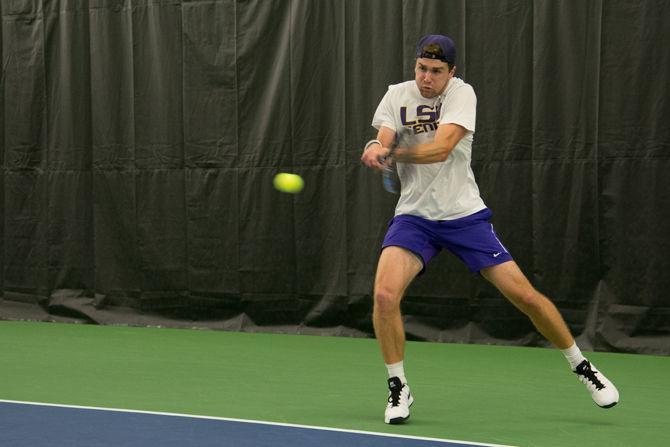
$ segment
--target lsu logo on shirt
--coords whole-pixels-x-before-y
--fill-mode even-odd
[[[422,105],[418,105],[415,111],[409,111],[405,105],[400,108],[400,115],[403,126],[412,129],[414,134],[418,134],[435,131],[438,126],[438,122],[440,115],[441,103],[434,106]]]

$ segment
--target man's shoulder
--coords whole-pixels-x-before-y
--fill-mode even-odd
[[[388,86],[388,91],[396,93],[409,92],[411,91],[415,84],[415,81],[411,80],[395,84],[392,84]]]
[[[463,80],[461,78],[453,77],[450,81],[447,89],[447,93],[453,92],[461,90],[468,90],[474,92],[474,88]]]

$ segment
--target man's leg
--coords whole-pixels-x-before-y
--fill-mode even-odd
[[[378,264],[374,288],[374,297],[373,318],[374,330],[386,364],[393,364],[403,360],[404,354],[405,334],[400,311],[400,302],[406,289],[422,268],[421,261],[413,254],[404,248],[393,246],[389,246],[382,251]]]
[[[540,333],[558,348],[562,350],[580,381],[586,385],[597,405],[606,408],[613,406],[618,402],[619,396],[617,388],[589,362],[581,354],[575,343],[574,339],[557,308],[549,299],[534,288],[514,261],[509,261],[504,263],[482,269],[480,273],[497,288],[510,302],[527,315]]]
[[[552,302],[533,287],[514,261],[509,261],[504,263],[490,267],[481,270],[481,274],[496,287],[509,301],[530,318],[532,322],[540,333],[559,349],[567,349],[573,344],[574,340],[560,313]]]
[[[409,407],[413,401],[404,374],[402,363],[404,357],[405,335],[400,308],[400,302],[408,286],[421,270],[422,262],[411,252],[403,248],[395,246],[389,246],[382,251],[378,264],[374,289],[373,322],[376,337],[381,349],[384,361],[390,371],[401,371],[389,378],[389,400],[385,414],[385,423],[401,423],[409,417]]]

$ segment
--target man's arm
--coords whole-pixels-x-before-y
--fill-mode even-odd
[[[361,161],[365,166],[376,169],[383,170],[385,166],[380,160],[382,160],[388,155],[390,151],[389,147],[393,142],[395,138],[395,133],[392,129],[382,126],[378,130],[377,139],[382,145],[374,143],[365,149],[361,157]]]
[[[394,159],[399,162],[418,164],[427,164],[445,161],[458,142],[466,135],[467,131],[464,127],[456,124],[441,124],[438,128],[435,134],[434,141],[429,143],[420,144],[410,148],[397,148],[394,154]]]

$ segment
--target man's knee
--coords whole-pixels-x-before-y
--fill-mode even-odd
[[[382,287],[376,289],[374,295],[374,311],[376,314],[381,316],[393,314],[399,311],[400,307],[400,296],[389,289]]]
[[[508,297],[521,311],[530,316],[535,316],[542,312],[545,306],[546,298],[537,291],[531,287],[516,291]]]

